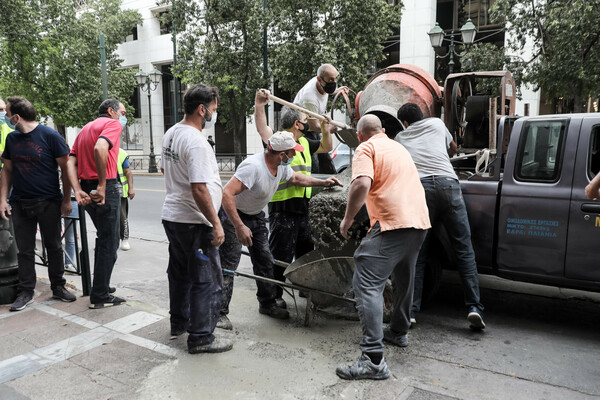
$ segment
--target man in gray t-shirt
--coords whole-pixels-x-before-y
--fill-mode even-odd
[[[459,182],[451,164],[449,155],[456,153],[457,147],[451,135],[442,121],[438,118],[423,119],[423,114],[419,106],[413,103],[406,103],[398,111],[398,118],[407,128],[396,136],[395,140],[402,144],[410,153],[417,168],[425,192],[430,221],[433,228],[439,225],[443,225],[452,244],[457,260],[457,267],[463,286],[465,302],[468,309],[468,321],[473,329],[484,329],[485,325],[482,316],[483,306],[480,302],[479,284],[474,252],[472,246],[469,222]],[[411,310],[411,324],[416,322],[414,314],[420,310],[427,255],[427,247],[431,230],[422,246],[416,263],[413,302]]]
[[[304,150],[302,146],[296,142],[291,132],[283,131],[272,135],[264,152],[253,155],[241,163],[232,178],[223,189],[223,208],[220,215],[225,234],[225,242],[220,246],[221,264],[223,269],[236,270],[241,256],[241,245],[247,246],[250,254],[255,275],[273,279],[273,258],[269,249],[268,230],[266,226],[264,208],[281,185],[310,186],[323,186],[328,187],[342,184],[335,178],[331,177],[326,180],[317,179],[310,176],[294,172],[289,165],[296,153]],[[289,317],[288,311],[277,306],[275,285],[257,280],[257,296],[259,303],[259,312],[274,318],[285,319]],[[221,314],[217,326],[226,329],[233,329],[227,316],[233,288],[233,276],[223,275],[223,285]]]

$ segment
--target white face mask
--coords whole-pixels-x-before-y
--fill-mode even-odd
[[[211,119],[209,120],[204,119],[203,122],[203,129],[208,129],[212,128],[215,124],[217,120],[217,111],[211,113]],[[204,116],[204,118],[206,118],[206,114],[210,112],[207,108],[207,111]]]

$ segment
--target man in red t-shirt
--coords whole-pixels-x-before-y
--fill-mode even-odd
[[[117,100],[107,99],[100,104],[98,118],[84,126],[77,136],[71,150],[68,165],[71,177],[78,176],[71,182],[78,204],[88,212],[97,230],[97,236],[94,254],[94,275],[90,300],[92,309],[96,309],[123,304],[125,300],[110,294],[109,283],[116,258],[119,244],[120,184],[117,179],[117,162],[121,132],[127,120],[125,106]]]

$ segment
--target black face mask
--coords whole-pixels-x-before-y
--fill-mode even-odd
[[[326,93],[330,94],[334,93],[337,88],[337,82],[328,82],[323,86],[322,87],[323,89]]]
[[[310,132],[310,130],[308,122],[307,123],[303,123],[299,121],[303,126],[303,129],[299,130],[305,135],[309,133],[307,132]]]

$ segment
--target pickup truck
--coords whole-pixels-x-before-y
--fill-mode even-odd
[[[497,129],[497,155],[484,172],[462,172],[460,162],[455,167],[459,176],[472,232],[472,240],[479,272],[518,281],[600,292],[600,203],[588,200],[585,196],[585,187],[600,169],[600,113],[584,114],[547,115],[532,117],[501,117]],[[442,268],[453,268],[454,256],[443,230],[437,230],[431,239],[424,292],[426,297],[433,295],[439,286]]]

